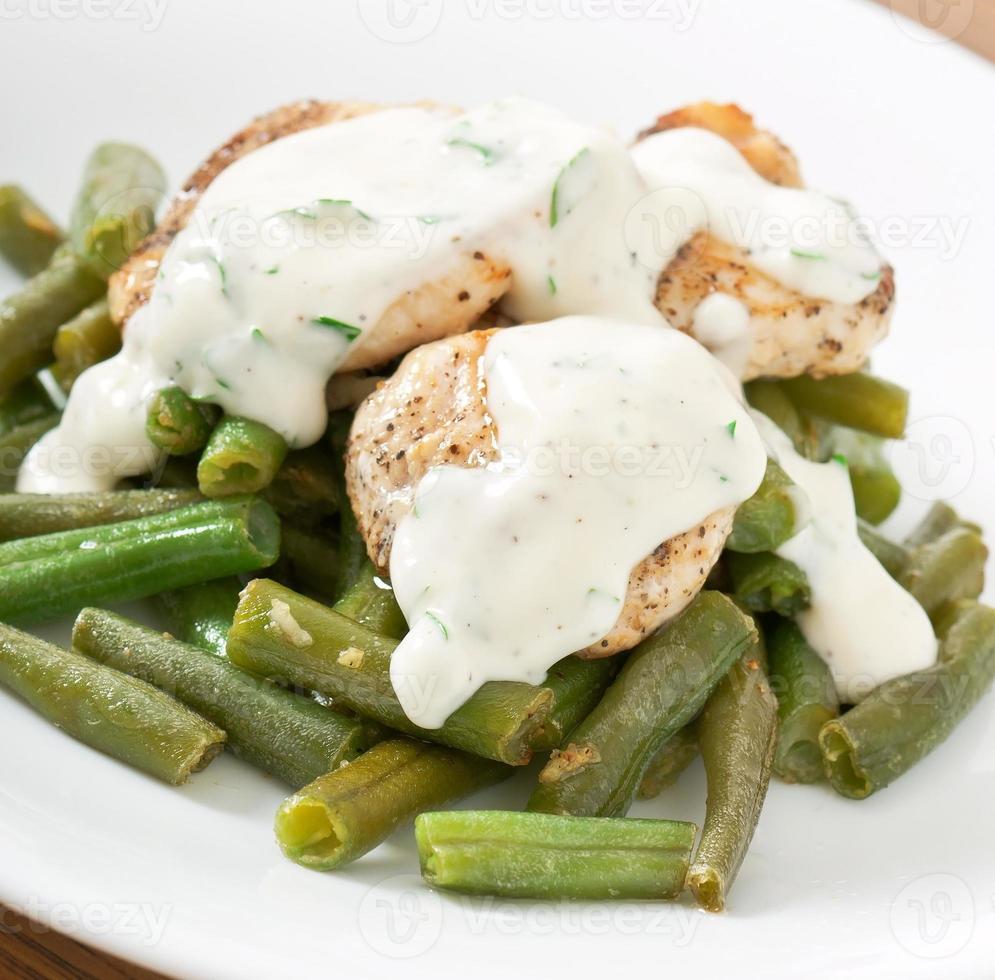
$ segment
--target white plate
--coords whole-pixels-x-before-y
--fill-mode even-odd
[[[399,100],[425,97],[470,104],[517,90],[630,134],[670,107],[702,98],[736,99],[797,149],[810,182],[851,197],[894,240],[887,250],[897,267],[900,299],[893,337],[876,356],[876,368],[914,388],[914,448],[896,455],[915,506],[942,495],[995,531],[993,413],[990,222],[995,214],[990,121],[977,108],[993,104],[995,71],[951,43],[934,43],[884,9],[855,0],[644,0],[428,0],[396,0],[390,21],[385,0],[325,3],[168,0],[156,0],[10,0],[2,5],[0,178],[19,180],[64,215],[84,156],[99,138],[129,138],[151,147],[180,181],[204,153],[260,110],[304,95]],[[225,757],[178,792],[159,785],[62,736],[13,699],[0,694],[0,899],[114,953],[185,977],[276,977],[312,969],[312,976],[383,977],[397,965],[409,976],[596,976],[623,969],[633,975],[926,977],[990,976],[995,956],[995,861],[990,818],[995,799],[995,724],[991,697],[915,772],[872,800],[850,804],[823,788],[774,786],[727,915],[714,918],[684,906],[595,906],[463,901],[421,887],[409,829],[344,873],[321,876],[282,860],[269,828],[284,788]],[[637,813],[701,819],[704,792],[701,771],[691,770],[672,793]],[[483,805],[520,805],[528,792],[528,776],[478,801]],[[959,19],[973,6],[966,0],[948,14]]]

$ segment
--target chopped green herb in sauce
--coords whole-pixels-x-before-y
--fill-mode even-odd
[[[438,616],[430,611],[426,611],[424,615],[434,623],[440,630],[444,638],[448,641],[449,637],[448,629]]]
[[[312,324],[335,330],[341,334],[347,341],[351,342],[357,338],[362,332],[360,328],[326,316],[320,316],[312,319]]]
[[[556,227],[559,221],[568,214],[569,210],[562,213],[560,199],[563,180],[576,165],[590,153],[589,147],[585,147],[574,156],[563,168],[558,175],[554,183],[551,195],[550,210],[550,227]]]

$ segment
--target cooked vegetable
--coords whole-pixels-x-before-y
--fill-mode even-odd
[[[180,388],[175,386],[160,390],[150,401],[146,426],[146,435],[151,443],[172,455],[186,455],[200,450],[205,447],[217,421],[218,410],[211,405],[195,401]]]
[[[901,438],[904,432],[908,409],[908,392],[897,385],[866,373],[859,372],[816,379],[805,375],[778,382],[801,411],[827,420],[836,424],[887,438]]]
[[[271,507],[260,499],[242,498],[224,503],[207,503],[132,521],[46,535],[0,544],[0,619],[28,622],[51,618],[89,604],[137,599],[223,575],[255,570],[274,563],[279,549],[279,521]]]
[[[334,543],[327,532],[319,528],[303,529],[289,522],[284,522],[281,546],[281,568],[289,574],[293,585],[311,590],[324,598],[332,595],[337,583],[338,553]]]
[[[81,186],[74,203],[70,226],[70,238],[73,248],[104,280],[119,268],[139,243],[155,227],[155,212],[166,190],[166,178],[159,164],[141,148],[124,143],[104,143],[96,147],[86,163]]]
[[[199,487],[206,496],[217,497],[257,491],[269,486],[287,455],[288,446],[280,435],[262,423],[239,417],[225,417],[211,434],[200,460],[197,472]]]
[[[33,377],[22,382],[0,400],[0,435],[4,435],[18,427],[45,417],[57,411],[56,407],[41,382]]]
[[[884,441],[873,435],[843,427],[834,427],[826,437],[825,453],[846,460],[858,516],[873,525],[881,524],[899,505],[902,491],[901,486],[891,469],[883,451]]]
[[[800,492],[793,482],[775,461],[768,460],[765,476],[760,487],[752,497],[739,506],[736,512],[732,531],[725,546],[735,552],[753,553],[773,551],[795,534],[799,523],[798,505]]]
[[[0,186],[0,255],[24,276],[32,276],[42,271],[48,264],[53,254],[63,239],[63,234],[51,218],[19,187],[12,185]]]
[[[363,566],[359,575],[343,597],[333,607],[334,611],[383,636],[400,640],[407,632],[407,623],[388,583],[381,579],[372,563],[367,560]]]
[[[38,372],[52,361],[52,346],[58,328],[104,294],[105,284],[86,263],[63,247],[57,252],[50,265],[25,283],[20,291],[0,302],[0,397],[4,397],[20,382]]]
[[[705,768],[707,783],[706,816],[699,844],[687,876],[687,884],[701,907],[713,912],[722,911],[756,828],[768,787],[777,739],[778,706],[767,680],[762,649],[759,643],[734,665],[706,702],[697,726],[698,741]]]
[[[470,893],[513,898],[607,900],[611,899],[637,900],[674,899],[681,893],[697,828],[691,823],[664,820],[587,818],[501,811],[425,812],[414,822],[423,878],[434,886]]]
[[[289,453],[273,480],[262,494],[281,515],[292,518],[296,524],[304,526],[334,515],[339,512],[341,497],[333,462],[324,447],[316,446],[310,448]]]
[[[637,793],[638,799],[653,799],[676,782],[683,771],[692,763],[699,753],[695,726],[692,722],[669,738],[652,759],[641,781]]]
[[[539,778],[540,782],[529,801],[528,809],[535,812],[604,817],[625,815],[646,769],[663,744],[698,714],[709,695],[735,661],[756,639],[754,623],[723,594],[704,591],[676,620],[637,647],[594,710],[574,729],[567,748],[554,752]]]
[[[297,788],[355,758],[365,747],[363,726],[307,698],[259,680],[221,658],[147,628],[108,611],[90,608],[82,610],[73,629],[73,647],[97,661],[157,686],[226,730],[230,747],[240,758]]]
[[[438,729],[428,731],[411,724],[402,709],[389,678],[389,662],[397,641],[373,633],[328,608],[267,579],[255,579],[243,591],[228,641],[228,657],[237,665],[261,676],[276,679],[327,695],[363,715],[399,731],[513,765],[525,764],[531,757],[533,746],[552,707],[555,693],[547,687],[536,687],[514,682],[488,682]]]
[[[111,319],[107,299],[103,298],[91,304],[58,328],[53,343],[54,362],[52,372],[64,390],[68,392],[81,374],[90,367],[111,357],[120,350],[122,343],[121,329]]]
[[[181,641],[222,657],[226,656],[227,638],[238,602],[241,584],[237,577],[226,577],[176,590],[161,593],[156,598],[157,604],[163,612],[170,632]]]
[[[970,522],[964,521],[950,505],[941,501],[934,503],[922,520],[906,539],[904,543],[907,548],[913,548],[933,542],[948,532],[958,527],[964,527],[980,535],[981,531],[979,526]]]
[[[359,531],[357,521],[351,504],[342,489],[344,502],[340,514],[339,559],[336,587],[333,597],[338,601],[344,600],[351,588],[363,577],[365,567],[369,561],[365,542]]]
[[[827,665],[807,642],[798,627],[788,619],[769,624],[766,634],[771,686],[777,698],[779,725],[777,746],[774,758],[774,771],[787,782],[812,783],[823,779],[824,773],[818,739],[822,725],[839,715],[839,703],[834,682]]]
[[[554,696],[552,708],[533,747],[538,751],[561,748],[579,723],[590,714],[619,670],[621,659],[617,657],[588,660],[570,656],[551,667],[543,686],[551,690]]]
[[[30,494],[12,494],[0,495],[0,542],[121,522],[173,511],[204,500],[196,491],[171,490],[136,491],[125,490],[102,493],[87,493],[56,495]]]
[[[891,680],[876,688],[868,697],[838,719],[827,722],[820,732],[820,744],[828,778],[839,794],[859,800],[887,786],[940,744],[989,688],[995,675],[995,609],[964,599],[950,616],[951,622],[941,642],[938,663],[931,668]]]
[[[276,836],[285,854],[297,863],[319,871],[331,870],[362,856],[388,837],[401,824],[430,808],[446,805],[505,778],[513,771],[505,765],[444,747],[406,739],[395,739],[378,744],[347,766],[325,773],[284,802],[279,808],[275,822]]]
[[[726,567],[729,573],[733,595],[752,612],[766,612],[773,611],[785,616],[792,616],[809,606],[811,599],[811,590],[805,573],[794,563],[771,553],[745,554],[730,552],[726,555]]]
[[[865,547],[872,552],[879,562],[889,573],[894,578],[898,579],[910,560],[910,549],[885,537],[865,522],[858,520],[858,534]]]
[[[802,414],[783,388],[775,381],[757,380],[744,384],[744,391],[750,406],[770,418],[791,440],[797,452],[809,459],[815,459],[819,457],[822,433],[810,417]]]
[[[45,434],[59,424],[61,416],[57,411],[23,424],[0,435],[0,492],[5,493],[14,490],[20,468],[27,453]]]
[[[174,785],[184,782],[190,774],[205,767],[223,747],[226,733],[150,685],[0,623],[0,682],[20,696],[46,719],[83,743]]]
[[[900,578],[901,583],[920,603],[931,616],[946,602],[979,596],[984,587],[985,572],[988,550],[978,533],[966,528],[956,527],[935,540],[919,546],[913,550]]]

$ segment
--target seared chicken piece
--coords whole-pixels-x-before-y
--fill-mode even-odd
[[[252,151],[281,138],[311,128],[352,119],[383,108],[373,103],[304,101],[283,106],[254,120],[206,159],[186,183],[153,233],[147,237],[109,281],[110,314],[123,329],[131,315],[147,302],[155,285],[160,262],[175,236],[184,228],[206,188],[225,168]],[[340,372],[380,365],[419,344],[466,330],[509,289],[511,269],[479,252],[457,256],[452,268],[440,279],[405,293],[386,311],[339,367]]]
[[[420,347],[407,355],[395,373],[361,404],[352,426],[346,456],[346,487],[372,562],[387,573],[395,528],[412,507],[416,485],[431,467],[445,463],[470,467],[483,466],[498,459],[496,430],[486,406],[480,361],[493,330],[478,330]],[[661,544],[632,570],[622,611],[612,631],[598,643],[580,653],[587,657],[603,657],[627,650],[685,608],[702,587],[730,532],[735,508],[725,508],[710,515],[696,527]]]
[[[717,291],[742,301],[750,311],[751,348],[742,380],[764,376],[789,377],[807,373],[815,377],[851,373],[862,368],[872,347],[888,332],[895,291],[893,268],[885,265],[876,290],[856,305],[810,298],[786,287],[754,266],[744,250],[702,231],[686,244],[659,278],[655,304],[676,328],[695,336],[694,314],[701,301]],[[673,128],[692,126],[713,131],[734,145],[760,176],[773,183],[790,187],[803,186],[794,154],[773,135],[756,127],[751,117],[736,106],[701,103],[660,117],[654,126],[640,134],[640,139]]]

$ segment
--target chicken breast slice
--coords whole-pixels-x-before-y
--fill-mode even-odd
[[[309,100],[282,106],[254,120],[209,156],[187,181],[156,228],[112,276],[109,283],[109,299],[112,317],[123,329],[134,312],[147,302],[156,284],[159,264],[176,235],[185,227],[205,190],[223,170],[250,152],[276,140],[310,128],[344,121],[380,110],[383,106],[359,101],[329,102]],[[399,297],[367,332],[339,367],[339,371],[349,371],[381,365],[415,346],[469,329],[509,288],[511,269],[478,251],[457,256],[445,275]]]
[[[786,287],[754,266],[745,250],[703,231],[690,240],[660,276],[654,303],[675,327],[695,337],[694,313],[703,300],[718,291],[744,303],[750,311],[751,344],[742,380],[764,377],[822,376],[851,373],[865,365],[870,350],[888,333],[895,292],[894,270],[885,265],[876,290],[856,305],[810,298]],[[640,134],[640,139],[669,129],[690,126],[711,130],[733,144],[756,171],[769,182],[789,187],[803,187],[797,160],[791,150],[770,133],[756,127],[752,117],[736,106],[699,103],[659,117],[654,125]]]
[[[487,410],[481,366],[484,349],[495,330],[477,330],[422,346],[406,356],[395,373],[360,405],[353,423],[346,451],[346,479],[348,493],[371,560],[386,574],[396,526],[411,509],[417,484],[430,468],[438,465],[483,466],[498,459],[497,432]],[[632,570],[621,614],[610,633],[596,644],[580,652],[581,657],[604,657],[628,650],[683,610],[702,588],[731,530],[735,508],[726,508],[709,515],[701,524],[659,545]]]

